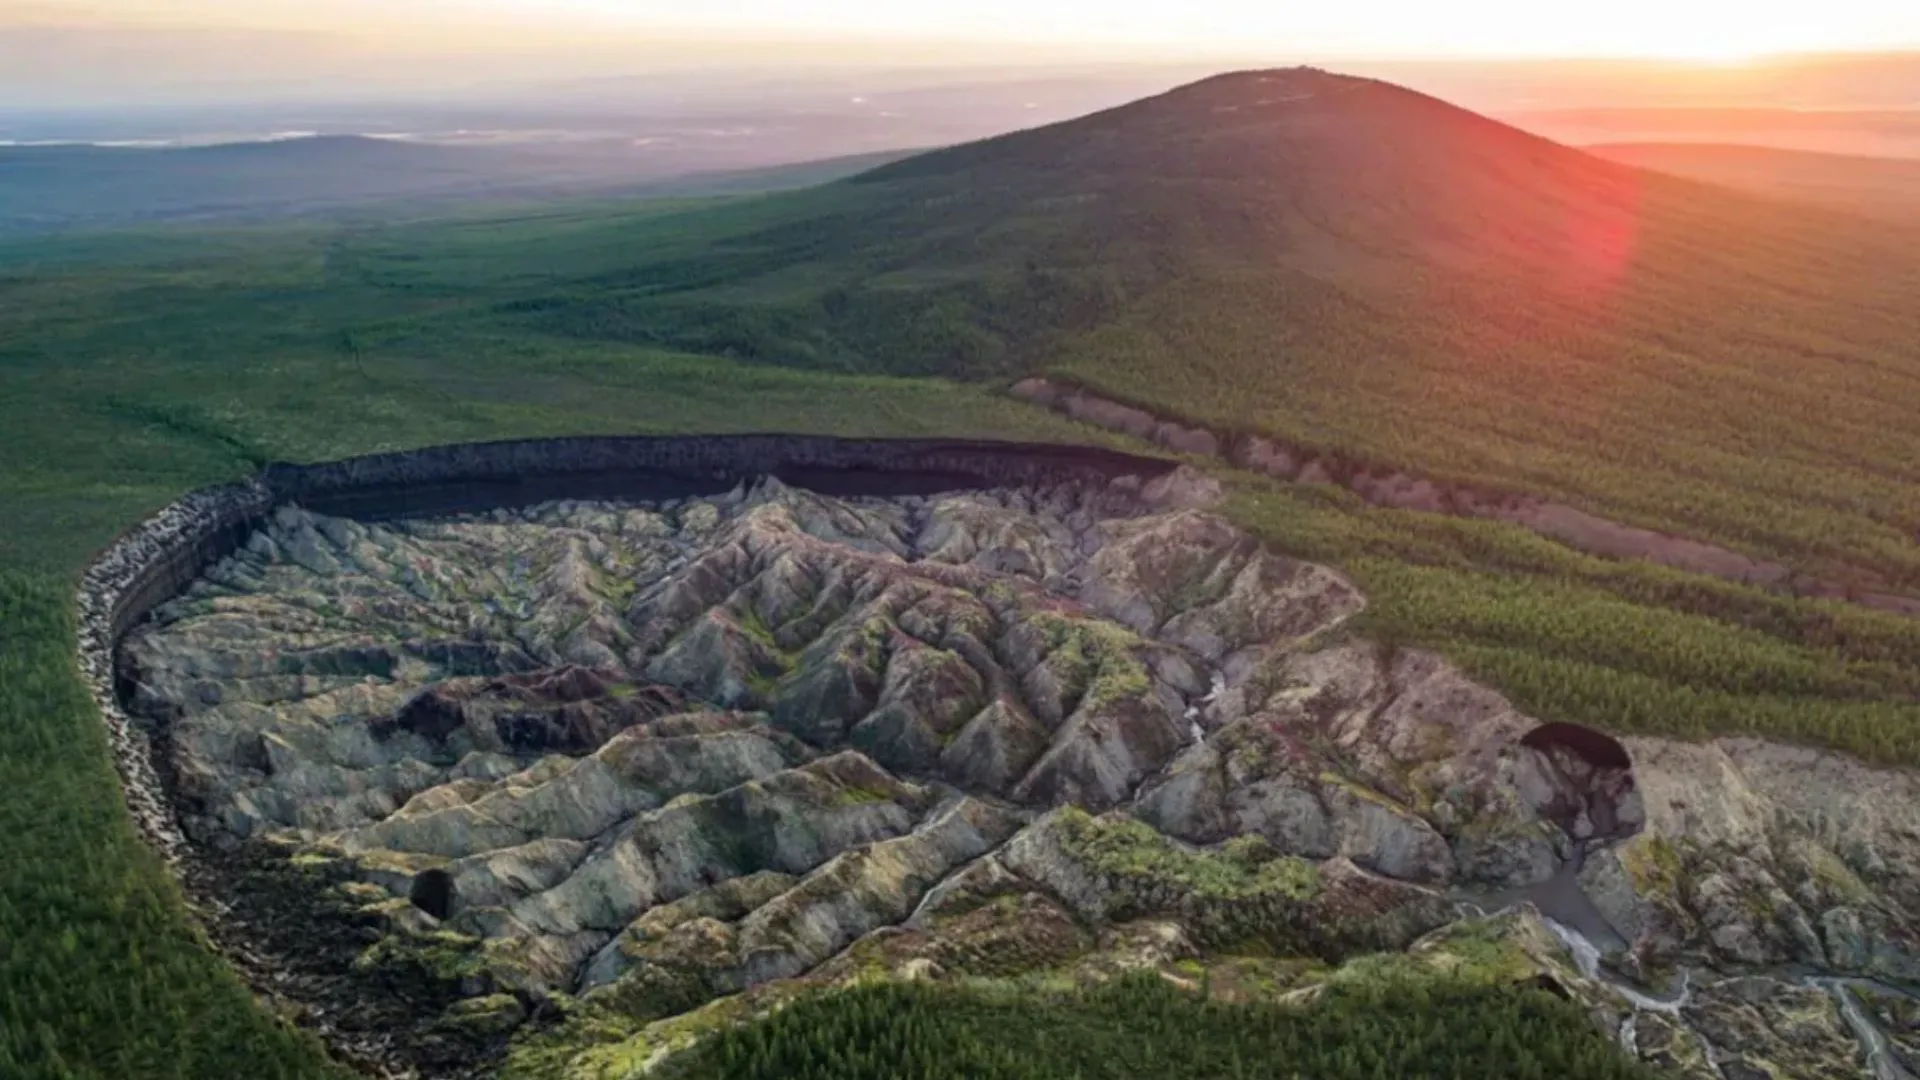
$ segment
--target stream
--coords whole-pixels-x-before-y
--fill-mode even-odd
[[[1914,1080],[1913,1074],[1903,1067],[1894,1054],[1888,1036],[1862,1007],[1856,995],[1848,991],[1854,986],[1864,986],[1883,992],[1902,993],[1896,989],[1870,980],[1844,977],[1821,977],[1807,976],[1802,981],[1807,985],[1824,989],[1836,999],[1845,1018],[1866,1052],[1868,1065],[1875,1080]]]
[[[1567,949],[1580,973],[1587,979],[1604,983],[1636,1010],[1624,1020],[1618,1036],[1623,1048],[1638,1057],[1637,1021],[1640,1010],[1663,1014],[1694,1035],[1715,1075],[1724,1076],[1717,1048],[1688,1023],[1682,1012],[1692,1000],[1693,968],[1680,968],[1679,990],[1669,998],[1654,997],[1605,969],[1601,963],[1602,951],[1586,934],[1549,916],[1542,916],[1547,927]],[[1893,1051],[1889,1037],[1851,991],[1853,987],[1870,988],[1883,993],[1912,997],[1908,992],[1870,979],[1851,977],[1779,974],[1782,979],[1822,990],[1832,997],[1858,1042],[1873,1080],[1917,1080],[1912,1073],[1902,1066]]]
[[[1604,984],[1630,1003],[1635,1010],[1623,1021],[1619,1036],[1622,1047],[1637,1057],[1637,1013],[1643,1010],[1667,1015],[1678,1026],[1693,1033],[1714,1073],[1725,1077],[1716,1048],[1687,1022],[1681,1012],[1692,999],[1692,968],[1681,968],[1679,988],[1673,997],[1664,999],[1651,996],[1609,972],[1601,965],[1601,949],[1583,933],[1548,916],[1543,916],[1544,924],[1568,950],[1583,977]]]

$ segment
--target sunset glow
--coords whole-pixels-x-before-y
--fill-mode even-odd
[[[1730,86],[1784,54],[1920,48],[1920,5],[1906,0],[1793,0],[1617,0],[1595,9],[1509,0],[1356,0],[1327,4],[1254,3],[1237,0],[817,0],[716,0],[692,4],[652,0],[150,0],[0,0],[0,108],[192,100],[259,102],[269,96],[464,92],[474,87],[687,72],[897,71],[1096,63],[1185,65],[1184,78],[1210,69],[1315,64],[1348,70],[1366,62],[1596,59],[1627,66],[1610,85],[1642,89]],[[1489,107],[1503,76],[1487,74],[1491,97],[1465,103]]]
[[[1600,56],[1735,61],[1771,53],[1833,49],[1881,49],[1920,44],[1920,6],[1899,0],[1834,0],[1816,5],[1780,0],[1621,0],[1596,8],[1504,0],[1467,0],[1441,5],[1415,0],[1368,0],[1316,5],[1207,0],[1172,5],[1153,0],[723,0],[693,5],[646,0],[346,0],[317,5],[291,0],[121,0],[110,5],[83,0],[0,1],[0,29],[25,23],[146,24],[320,30],[350,38],[386,38],[386,45],[430,49],[509,34],[521,47],[609,32],[714,36],[773,35],[1120,46],[1180,53],[1282,50],[1298,54],[1398,56]]]

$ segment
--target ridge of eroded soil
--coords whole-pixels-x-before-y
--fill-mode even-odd
[[[339,1040],[379,1043],[366,1057],[449,1076],[486,1068],[516,1032],[515,1070],[561,1076],[616,1055],[636,1068],[695,1033],[687,1017],[737,1014],[792,988],[892,972],[905,978],[1067,971],[1086,978],[1129,965],[1240,965],[1261,954],[1323,963],[1412,946],[1409,962],[1434,964],[1491,934],[1519,968],[1551,977],[1648,1058],[1698,1071],[1740,1059],[1801,1075],[1848,1075],[1856,1043],[1832,997],[1782,975],[1785,966],[1915,982],[1913,778],[1831,756],[1735,740],[1699,745],[1555,732],[1427,653],[1374,646],[1342,629],[1364,600],[1339,573],[1275,555],[1203,507],[1204,484],[1175,482],[839,500],[765,481],[723,496],[648,504],[569,503],[375,525],[286,508],[127,641],[121,655],[134,709],[154,721],[177,809],[264,951],[287,961],[290,998],[319,1013]],[[1678,964],[1699,967],[1687,1013],[1645,1009],[1572,961],[1530,900],[1558,919],[1553,887],[1572,881],[1621,972],[1655,983]],[[1523,905],[1488,919],[1473,912],[1496,899]]]

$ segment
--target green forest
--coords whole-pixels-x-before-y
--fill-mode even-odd
[[[1541,990],[1517,992],[1443,983],[1338,988],[1306,1008],[1220,1003],[1174,987],[1151,972],[1066,994],[910,983],[861,986],[830,997],[805,998],[761,1020],[727,1031],[670,1060],[658,1075],[680,1080],[1114,1080],[1146,1076],[1175,1076],[1203,1080],[1486,1080],[1652,1080],[1657,1075],[1627,1060],[1593,1030],[1579,1007]]]

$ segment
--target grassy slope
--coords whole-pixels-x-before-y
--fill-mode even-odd
[[[0,570],[0,815],[0,996],[0,1075],[8,1077],[322,1077],[330,1074],[316,1045],[270,1025],[226,969],[203,948],[182,918],[178,894],[156,858],[135,835],[118,797],[104,731],[90,700],[73,675],[67,588],[61,583]]]
[[[779,199],[785,220],[700,253],[646,253],[615,274],[580,273],[517,313],[531,329],[579,337],[677,346],[809,367],[1002,377],[1041,369],[1217,426],[1258,430],[1392,464],[1555,496],[1621,519],[1705,536],[1817,570],[1844,563],[1903,586],[1920,587],[1920,449],[1902,434],[1920,396],[1911,343],[1920,339],[1920,232],[1621,168],[1380,84],[1228,79],[1075,123],[913,159],[856,182]]]

